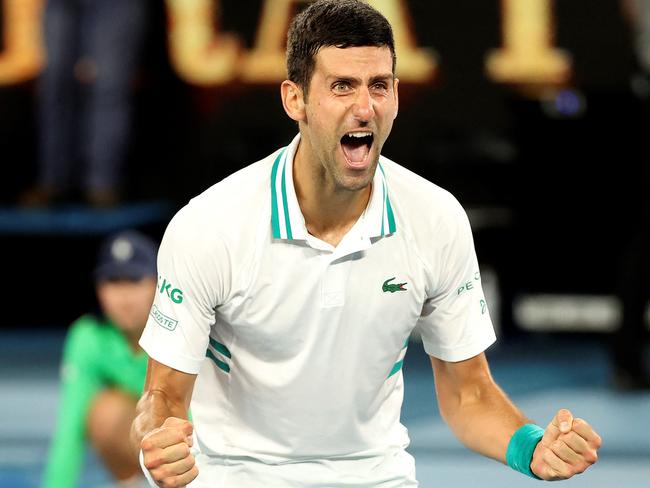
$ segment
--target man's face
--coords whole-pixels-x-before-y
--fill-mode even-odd
[[[305,105],[305,120],[301,122],[301,134],[310,148],[319,172],[325,177],[326,184],[332,184],[335,190],[353,191],[363,189],[371,183],[382,147],[391,130],[398,108],[397,80],[392,74],[392,59],[390,49],[386,47],[351,47],[347,48],[325,47],[315,55],[315,67]]]
[[[138,335],[142,333],[153,301],[157,282],[155,277],[145,277],[138,281],[123,280],[111,281],[102,281],[96,284],[97,295],[102,309],[105,314],[116,326],[129,335]]]

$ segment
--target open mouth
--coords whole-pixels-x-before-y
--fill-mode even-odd
[[[344,154],[348,162],[351,166],[365,166],[368,155],[372,146],[374,137],[372,132],[368,131],[358,131],[356,132],[349,132],[341,138],[341,146]]]

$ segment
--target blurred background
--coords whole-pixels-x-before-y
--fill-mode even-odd
[[[456,195],[470,216],[492,317],[501,341],[488,352],[496,378],[528,415],[545,426],[558,407],[572,408],[596,427],[605,440],[601,462],[585,475],[567,483],[577,486],[647,486],[650,466],[650,392],[648,377],[649,275],[648,262],[650,127],[650,0],[506,0],[472,1],[376,0],[370,2],[390,19],[396,36],[401,111],[382,153]],[[3,301],[0,340],[0,486],[17,488],[38,486],[56,413],[59,359],[66,329],[79,316],[97,308],[91,274],[101,239],[119,229],[136,228],[159,241],[171,216],[189,199],[231,173],[262,158],[291,140],[297,129],[282,111],[278,86],[285,76],[284,53],[287,23],[308,2],[284,0],[127,0],[0,0],[0,252],[4,259],[0,292]],[[420,344],[412,344],[406,357],[404,423],[409,427],[422,486],[502,486],[522,486],[531,481],[461,449],[437,415],[430,369]],[[109,486],[106,474],[90,453],[81,486]]]

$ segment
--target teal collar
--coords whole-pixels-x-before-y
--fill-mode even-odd
[[[300,209],[294,187],[292,171],[293,161],[301,135],[297,135],[289,145],[279,150],[273,164],[271,174],[271,221],[273,238],[291,240],[306,240],[308,234],[303,216]],[[389,196],[389,190],[381,156],[374,176],[371,196],[367,207],[363,215],[366,236],[370,238],[389,235],[396,231],[395,217]]]

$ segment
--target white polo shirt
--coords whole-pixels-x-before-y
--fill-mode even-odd
[[[158,262],[158,292],[140,343],[152,358],[177,370],[198,375],[191,406],[198,447],[199,478],[190,486],[256,487],[264,484],[275,487],[416,487],[413,460],[404,450],[410,439],[399,421],[403,394],[402,363],[411,330],[418,328],[428,354],[447,361],[461,361],[482,352],[496,339],[482,291],[470,227],[464,211],[450,193],[381,156],[367,209],[336,248],[308,234],[293,186],[292,163],[299,141],[298,135],[289,146],[230,176],[190,201],[170,222],[160,248]]]

